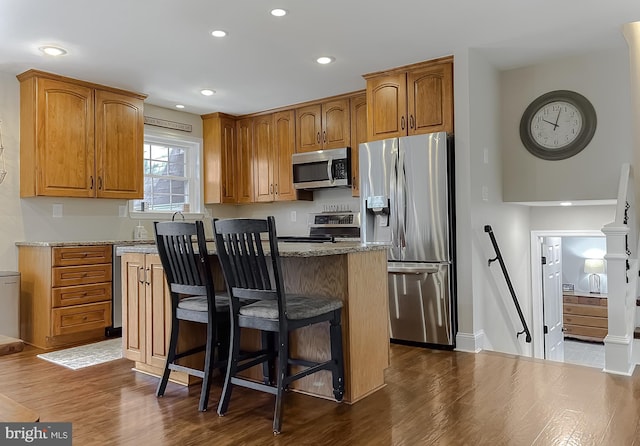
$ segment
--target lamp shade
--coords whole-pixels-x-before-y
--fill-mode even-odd
[[[588,274],[600,274],[605,272],[604,259],[585,259],[584,272]]]

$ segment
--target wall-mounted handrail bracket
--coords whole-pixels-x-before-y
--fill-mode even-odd
[[[496,257],[488,260],[489,268],[494,261],[498,260],[500,265],[513,301],[517,311],[518,315],[523,326],[523,330],[516,334],[517,339],[522,334],[526,335],[525,341],[530,344],[532,340],[531,335],[522,312],[505,265],[492,229],[490,225],[484,225],[484,231],[488,233],[492,243],[496,256]]]

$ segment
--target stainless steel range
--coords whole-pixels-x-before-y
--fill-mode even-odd
[[[351,211],[343,211],[341,212],[326,212],[309,214],[308,218],[309,236],[288,236],[278,237],[278,240],[284,242],[332,242],[344,240],[360,240],[360,213]]]

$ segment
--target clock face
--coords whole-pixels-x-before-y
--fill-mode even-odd
[[[573,104],[563,101],[555,101],[542,106],[533,116],[531,122],[531,134],[535,142],[547,149],[556,149],[565,147],[573,142],[579,136],[583,126],[583,122],[581,113]]]
[[[558,90],[549,92],[540,96],[530,103],[522,115],[520,123],[520,135],[522,143],[531,154],[539,158],[547,160],[562,160],[575,155],[584,149],[590,142],[595,132],[597,120],[594,107],[585,97],[576,92],[565,90]]]

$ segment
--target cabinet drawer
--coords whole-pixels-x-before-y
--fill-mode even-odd
[[[52,289],[52,307],[59,307],[105,301],[111,301],[112,293],[112,282],[108,282],[95,285],[85,285],[56,288]]]
[[[112,245],[100,245],[98,246],[85,246],[63,247],[56,247],[52,248],[52,266],[61,266],[86,265],[108,263],[112,263]]]
[[[608,332],[608,328],[601,328],[582,326],[570,325],[564,324],[564,332],[565,336],[575,335],[577,336],[581,336],[600,339],[601,340],[605,338]]]
[[[597,297],[593,297],[570,295],[563,295],[563,303],[571,303],[584,305],[597,306],[602,306],[607,307],[607,298]]]
[[[563,315],[563,324],[578,325],[591,327],[608,328],[608,322],[607,318],[594,317],[590,316],[570,315]]]
[[[57,287],[90,284],[112,281],[112,264],[98,264],[100,265],[80,266],[73,266],[52,268],[52,286]]]
[[[563,310],[564,314],[576,315],[593,316],[598,317],[607,318],[607,313],[608,311],[606,307],[600,306],[583,305],[575,304],[563,304]]]
[[[52,310],[53,328],[53,336],[75,333],[103,328],[111,325],[111,302],[104,302],[98,303],[79,305],[54,309]]]

